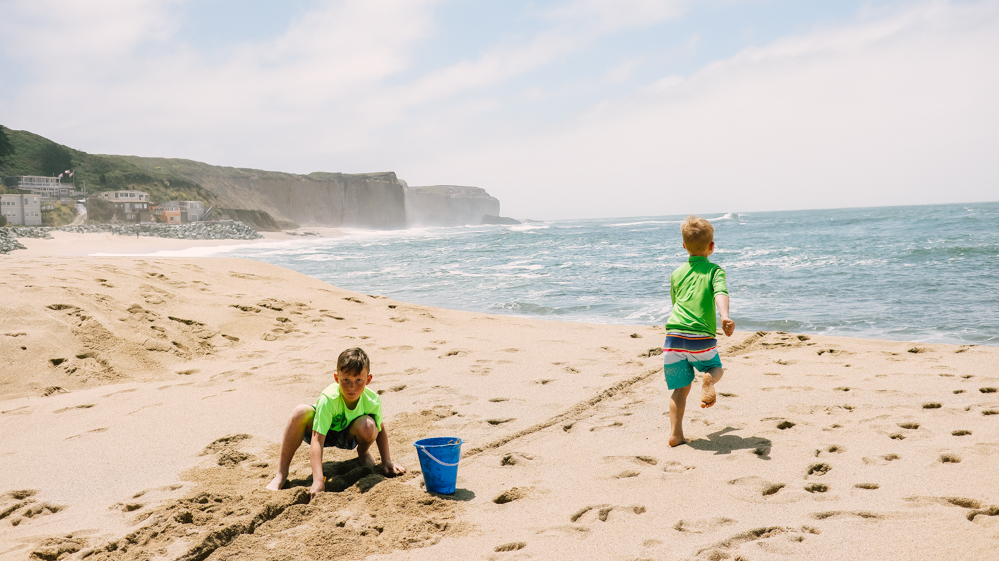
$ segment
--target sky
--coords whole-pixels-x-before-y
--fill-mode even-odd
[[[801,0],[331,0],[0,0],[0,125],[29,131],[86,152],[186,158],[221,165],[301,173],[394,171],[411,186],[448,184],[480,186],[501,200],[503,215],[537,219],[579,218],[999,201],[999,0],[843,0],[820,2]]]

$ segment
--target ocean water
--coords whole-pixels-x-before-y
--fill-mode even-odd
[[[965,204],[705,215],[715,226],[716,251],[710,259],[726,269],[733,318],[739,330],[769,330],[926,342],[999,345],[999,203]],[[681,245],[679,226],[683,215],[553,221],[510,226],[485,226],[377,231],[350,230],[342,237],[212,248],[213,254],[256,259],[292,269],[344,288],[432,306],[547,319],[618,324],[664,324],[670,310],[668,274],[688,257]]]

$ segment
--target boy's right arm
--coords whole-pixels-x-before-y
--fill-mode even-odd
[[[310,489],[310,500],[314,498],[325,490],[325,479],[322,468],[323,448],[326,435],[313,431],[310,447],[310,464],[312,469],[313,479],[313,483]]]

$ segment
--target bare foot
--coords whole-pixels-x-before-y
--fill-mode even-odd
[[[684,444],[688,442],[682,435],[678,436],[671,436],[668,442],[670,447],[675,447],[679,445]]]
[[[706,375],[702,385],[701,408],[710,408],[716,403],[716,393],[714,389],[711,377]]]
[[[362,465],[369,468],[373,468],[376,464],[375,460],[370,452],[366,452],[364,455],[358,458]]]
[[[265,488],[272,491],[278,491],[282,489],[287,482],[287,478],[279,474],[275,476],[273,480]]]

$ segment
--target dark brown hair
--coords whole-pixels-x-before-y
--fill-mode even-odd
[[[339,375],[350,374],[360,374],[366,370],[369,370],[369,359],[366,353],[360,348],[352,348],[343,351],[339,356],[337,362],[337,371]]]

